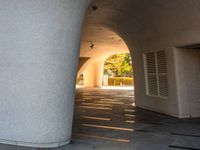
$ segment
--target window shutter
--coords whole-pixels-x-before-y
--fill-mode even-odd
[[[155,73],[156,73],[156,66],[155,57],[155,53],[147,53],[146,56],[147,72],[148,74]]]
[[[165,52],[163,51],[159,51],[156,53],[157,59],[158,76],[159,90],[159,96],[163,97],[167,97],[168,95],[168,85],[167,70],[167,66]]]
[[[151,95],[158,95],[158,87],[157,83],[156,70],[156,64],[155,57],[155,53],[147,53],[146,56],[146,70],[147,74],[148,86],[148,94]]]
[[[163,51],[159,51],[157,52],[156,53],[157,59],[158,73],[160,74],[164,73],[165,75],[167,72],[167,66],[165,52]]]
[[[167,71],[167,67],[166,56],[164,51],[156,51],[158,52],[153,52],[145,53],[144,57],[145,65],[146,86],[147,91],[147,95],[153,96],[166,97],[168,96],[168,84]]]

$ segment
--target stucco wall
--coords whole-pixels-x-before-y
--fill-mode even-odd
[[[191,28],[171,33],[165,34],[159,37],[150,37],[146,39],[144,38],[133,41],[132,34],[122,34],[131,52],[133,57],[135,78],[135,94],[136,102],[137,106],[155,111],[160,112],[177,117],[183,118],[186,117],[191,117],[188,113],[186,108],[188,104],[185,99],[189,100],[188,99],[193,97],[191,94],[191,90],[189,87],[185,87],[184,90],[182,89],[183,85],[178,84],[179,79],[188,81],[188,78],[191,78],[191,76],[187,76],[188,73],[184,72],[181,68],[182,64],[183,66],[187,62],[180,62],[180,56],[183,61],[185,60],[183,56],[179,51],[178,55],[176,47],[184,45],[189,45],[194,43],[198,43],[199,39],[198,33],[200,32],[200,29],[194,28],[191,25]],[[168,72],[168,76],[169,96],[167,100],[148,96],[146,96],[145,85],[144,69],[143,58],[142,56],[144,52],[153,51],[157,51],[159,50],[164,50],[167,56]],[[197,57],[196,59],[196,65],[194,60],[193,62],[188,62],[188,67],[194,68],[194,63],[197,68]],[[195,116],[199,116],[199,110],[196,109]],[[183,96],[188,93],[187,98]],[[188,53],[188,58],[191,54]],[[195,110],[195,105],[193,105],[193,106]]]
[[[178,88],[178,99],[180,107],[180,112],[182,116],[191,117],[200,117],[200,81],[200,53],[199,49],[185,49],[177,48],[179,49],[175,49],[176,65],[177,84]]]

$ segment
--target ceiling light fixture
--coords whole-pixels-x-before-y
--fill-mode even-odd
[[[99,8],[95,5],[92,6],[93,11],[95,11]]]
[[[95,45],[94,45],[92,41],[90,41],[90,48],[93,49]]]

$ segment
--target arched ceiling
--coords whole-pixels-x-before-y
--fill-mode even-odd
[[[102,26],[89,26],[84,29],[82,37],[82,41],[80,55],[82,57],[107,57],[115,53],[124,53],[129,52],[129,51],[126,45],[121,37],[119,36],[114,32]]]
[[[121,43],[120,37],[114,35],[114,31],[115,32],[123,37],[131,36],[131,40],[135,40],[163,36],[172,33],[180,32],[186,29],[196,28],[200,26],[200,0],[93,0],[87,12],[82,40],[81,55],[85,57],[95,53],[95,47],[99,53],[106,49],[109,49],[113,46],[120,47]],[[93,52],[86,52],[86,48],[87,50],[89,41],[95,41],[95,46]]]

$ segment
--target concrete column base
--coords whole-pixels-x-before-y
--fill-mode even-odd
[[[18,146],[33,147],[47,148],[51,148],[63,146],[71,143],[71,139],[67,141],[60,142],[50,143],[38,143],[24,142],[18,141],[4,140],[0,139],[0,143],[5,144]]]

